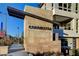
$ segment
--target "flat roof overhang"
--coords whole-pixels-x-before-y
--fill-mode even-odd
[[[62,10],[60,10],[56,8],[55,8],[51,11],[53,11],[54,21],[56,21],[62,23],[66,23],[71,21],[75,16],[76,15],[77,16],[74,12],[70,12]]]
[[[21,10],[19,10],[15,8],[9,6],[7,7],[8,13],[11,17],[12,16],[22,19],[24,19],[25,15],[38,19],[44,21],[51,23],[57,23],[52,21],[52,20],[44,18],[40,16],[35,15],[28,12],[25,12]]]
[[[71,21],[73,18],[68,17],[60,15],[54,15],[53,17],[55,22],[63,23],[67,23]]]

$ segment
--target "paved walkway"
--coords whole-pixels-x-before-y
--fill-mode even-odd
[[[24,47],[20,44],[13,44],[9,49],[9,54],[8,52],[7,56],[28,56],[28,54],[24,51]]]
[[[24,50],[20,50],[20,51],[13,52],[8,54],[7,56],[28,56],[28,55]]]

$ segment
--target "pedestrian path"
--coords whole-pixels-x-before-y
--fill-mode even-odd
[[[23,45],[19,44],[12,44],[10,48],[9,49],[9,54],[8,52],[7,56],[27,56],[28,55],[25,51]]]
[[[28,56],[28,55],[24,50],[20,50],[20,51],[13,52],[8,54],[7,56]]]

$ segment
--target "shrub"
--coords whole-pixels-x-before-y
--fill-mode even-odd
[[[60,56],[62,54],[60,52],[56,52],[56,56]]]
[[[0,46],[10,46],[12,44],[12,40],[8,39],[0,39]]]
[[[74,49],[76,48],[72,49],[72,53],[74,54],[71,55],[75,56],[79,56],[79,49]]]

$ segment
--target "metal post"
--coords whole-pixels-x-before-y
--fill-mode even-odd
[[[18,33],[18,44],[19,42],[19,27],[17,27]]]
[[[7,40],[7,15],[4,16],[6,16],[5,25],[5,36]]]
[[[0,12],[0,14],[5,16],[5,37],[7,40],[7,15]]]

